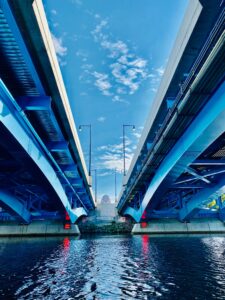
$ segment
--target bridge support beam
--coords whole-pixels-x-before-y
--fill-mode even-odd
[[[225,105],[225,81],[213,95],[191,124],[165,158],[157,170],[149,186],[139,209],[137,210],[128,206],[124,212],[124,215],[130,215],[138,222],[140,221],[143,213],[149,204],[153,205],[154,210],[154,205],[159,201],[167,187],[172,185],[175,181],[193,161],[219,137],[224,131]]]
[[[31,216],[29,211],[26,208],[22,202],[17,199],[15,195],[13,195],[6,191],[0,190],[0,204],[1,202],[3,206],[6,207],[20,218],[23,222],[27,223],[31,222],[30,221]]]
[[[21,114],[17,109],[17,105],[14,99],[7,89],[3,82],[0,79],[0,121],[18,143],[29,155],[31,159],[39,168],[43,175],[48,181],[50,185],[55,192],[58,197],[58,201],[62,203],[69,215],[72,223],[76,222],[77,218],[76,211],[72,209],[71,205],[63,187],[54,169],[49,161],[46,156],[39,143],[39,139],[38,135],[34,136],[30,129],[28,124]],[[82,214],[87,215],[86,211],[84,209]]]
[[[219,195],[223,194],[225,191],[225,176],[221,176],[220,180],[217,183],[210,187],[206,188],[202,190],[191,198],[181,210],[180,208],[179,215],[179,219],[182,221],[189,220],[200,210],[202,205],[206,204],[214,199],[217,199]]]

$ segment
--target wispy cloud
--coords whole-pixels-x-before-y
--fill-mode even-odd
[[[88,53],[84,50],[80,49],[81,50],[77,50],[75,53],[76,56],[83,58],[87,58],[88,57]]]
[[[67,48],[63,46],[62,42],[62,38],[59,37],[58,39],[54,34],[52,34],[52,38],[55,50],[57,55],[60,55],[58,56],[62,57],[66,55],[67,55]]]
[[[122,172],[123,170],[123,145],[124,144],[121,143],[117,144],[112,144],[100,146],[97,150],[100,152],[99,159],[98,164],[97,162],[98,167],[104,170],[113,171],[116,169],[117,171]],[[131,142],[127,137],[126,140],[126,169],[128,169],[132,159],[133,155],[133,150],[131,146]]]
[[[95,41],[97,42],[99,38],[99,36],[102,36],[103,34],[101,32],[104,27],[108,24],[107,20],[101,20],[100,22],[91,33],[93,36]],[[100,19],[100,16],[99,17]]]
[[[118,94],[128,95],[132,95],[137,91],[144,80],[148,78],[148,61],[137,55],[129,48],[128,44],[121,40],[113,40],[110,34],[103,33],[108,26],[108,20],[104,19],[100,19],[100,15],[98,18],[99,22],[91,33],[95,41],[100,45],[103,50],[107,51],[107,55],[113,62],[109,65],[111,74],[110,79],[113,86],[118,86],[111,101],[118,102],[126,102],[124,101],[120,101],[116,100],[122,98],[117,98]]]
[[[159,86],[161,80],[165,70],[166,69],[162,66],[158,67],[160,68],[152,69],[152,73],[148,75],[149,79],[149,84],[150,88],[149,88],[151,92],[156,93]]]
[[[51,12],[53,15],[57,15],[57,11],[54,9],[52,9]]]
[[[106,117],[101,116],[97,118],[98,123],[99,122],[103,122],[102,123],[106,120]]]
[[[136,132],[134,132],[133,135],[138,139],[140,139],[141,135],[140,133]]]
[[[61,66],[65,66],[67,63],[65,59],[65,57],[67,54],[67,47],[63,46],[63,42],[61,37],[56,37],[52,32],[51,34],[53,43],[58,59],[59,62]]]
[[[144,127],[142,126],[138,126],[140,127],[136,127],[135,129],[136,130],[132,132],[133,135],[138,141],[140,138]]]
[[[161,66],[155,70],[158,74],[160,76],[162,76],[164,74],[165,68],[162,66]]]
[[[100,73],[95,71],[91,74],[95,77],[95,85],[103,95],[109,96],[111,95],[110,91],[109,91],[112,86],[111,85],[108,79],[108,75],[106,74]]]
[[[119,102],[129,104],[129,102],[127,100],[123,99],[118,95],[115,95],[112,99],[113,102]]]

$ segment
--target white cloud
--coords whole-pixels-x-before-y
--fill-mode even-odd
[[[95,81],[95,85],[101,90],[103,95],[109,96],[113,96],[112,102],[128,102],[118,96],[122,94],[127,95],[125,94],[131,95],[138,91],[139,88],[143,81],[148,78],[148,61],[137,55],[132,52],[127,43],[119,39],[114,41],[111,35],[104,32],[108,24],[108,20],[104,19],[101,19],[98,14],[95,18],[99,21],[95,28],[91,33],[95,41],[99,43],[102,49],[106,50],[108,58],[112,59],[112,62],[109,66],[112,72],[102,84],[102,79],[100,82]],[[109,90],[114,85],[116,89],[113,95]],[[159,71],[163,71],[160,68]]]
[[[116,91],[118,95],[119,94],[126,94],[126,89],[123,87],[118,87]]]
[[[108,22],[108,21],[104,19],[103,21],[102,19],[98,25],[97,24],[94,30],[92,31],[91,32],[92,36],[93,35],[95,41],[97,42],[99,39],[99,38],[103,37],[101,38],[105,38],[105,37],[101,32],[104,27],[107,26]]]
[[[121,144],[112,144],[101,146],[97,148],[98,151],[103,152],[99,157],[99,162],[97,163],[99,168],[107,170],[111,170],[111,171],[116,169],[120,172],[124,171],[123,170],[123,143],[119,143]],[[133,155],[133,151],[131,147],[131,142],[126,136],[126,169],[128,169],[132,159]]]
[[[140,139],[141,135],[141,134],[137,132],[133,132],[133,135],[138,139]]]
[[[148,74],[148,78],[150,79],[150,85],[149,90],[154,93],[156,93],[159,86],[161,80],[164,73],[165,69],[162,65],[161,67],[154,69],[152,69],[152,73]]]
[[[115,95],[112,99],[113,102],[119,102],[129,104],[129,102],[128,101],[121,98],[119,97],[121,96]]]
[[[61,57],[65,56],[66,54],[67,56],[67,48],[63,46],[62,42],[62,38],[58,38],[54,35],[52,33],[52,39],[55,50],[57,55]]]
[[[61,65],[63,67],[67,65],[67,61],[65,61],[59,58],[60,67]]]
[[[82,69],[88,72],[90,70],[94,67],[93,66],[92,64],[84,64],[81,66],[81,70]]]
[[[165,68],[162,66],[158,68],[157,67],[156,71],[160,77],[161,76],[164,74]]]
[[[111,87],[111,85],[108,79],[108,75],[106,74],[100,73],[95,71],[95,72],[92,73],[92,74],[95,78],[96,79],[94,85],[95,83],[95,85],[100,91],[101,93],[102,91],[103,95],[110,96],[110,94],[109,90]]]
[[[110,52],[109,57],[111,58],[115,58],[119,56],[124,55],[128,53],[128,46],[123,42],[119,40],[120,41],[115,42],[111,42],[106,39],[106,36],[103,36],[104,38],[102,42],[101,41],[101,45],[104,49],[108,49]]]
[[[54,9],[52,9],[51,12],[53,15],[57,15],[57,11]]]
[[[111,176],[113,174],[112,171],[106,171],[104,172],[98,172],[98,176],[100,177]]]
[[[106,119],[107,118],[102,116],[96,119],[100,122],[104,122]]]
[[[86,58],[87,58],[88,55],[86,51],[79,49],[81,50],[76,51],[75,55],[79,57]]]

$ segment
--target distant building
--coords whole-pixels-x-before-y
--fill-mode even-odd
[[[108,195],[104,195],[101,200],[102,205],[104,203],[111,203],[110,197]]]
[[[110,197],[108,195],[104,195],[101,200],[101,202],[97,205],[97,209],[99,217],[107,219],[113,219],[116,215],[116,204],[111,202]]]

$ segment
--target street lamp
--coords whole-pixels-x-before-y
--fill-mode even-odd
[[[80,125],[79,127],[79,131],[82,131],[83,126],[84,127],[88,127],[89,129],[89,171],[88,173],[90,178],[91,174],[91,157],[92,145],[92,141],[91,128],[91,124],[88,125]]]
[[[117,201],[117,170],[115,167],[115,204]]]
[[[125,156],[125,128],[127,127],[131,127],[134,132],[135,128],[135,125],[125,124],[123,124],[123,160],[124,172],[124,176],[126,176],[126,172],[125,159],[126,161]]]

